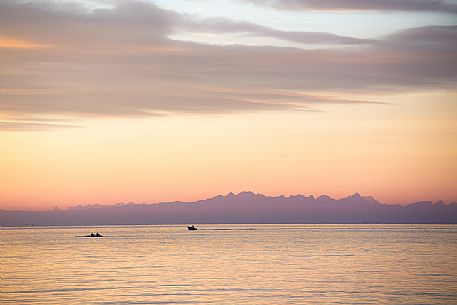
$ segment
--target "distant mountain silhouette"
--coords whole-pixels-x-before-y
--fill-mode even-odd
[[[447,205],[442,202],[421,201],[404,206],[382,204],[372,197],[356,194],[340,199],[334,199],[325,195],[317,197],[300,195],[271,197],[251,192],[242,192],[238,194],[232,193],[194,202],[166,202],[155,204],[137,204],[133,203],[112,205],[93,205],[73,207],[65,210],[56,209],[47,211],[18,211],[0,210],[0,226],[48,225],[94,225],[117,224],[165,224],[212,223],[457,223],[457,203],[453,202]]]

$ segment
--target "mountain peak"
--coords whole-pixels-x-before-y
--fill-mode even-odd
[[[237,196],[241,196],[248,197],[256,196],[256,194],[251,191],[242,191],[244,192],[239,192],[241,193],[237,194]]]
[[[321,195],[319,196],[318,196],[316,200],[319,201],[325,201],[332,200],[332,198],[330,196],[326,195]]]
[[[440,201],[435,202],[435,206],[445,206],[444,202],[442,200],[438,200]]]
[[[360,195],[361,194],[357,192],[352,195],[348,196],[348,198],[355,199],[360,199],[364,198]]]

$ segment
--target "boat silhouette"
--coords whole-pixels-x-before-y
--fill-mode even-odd
[[[90,235],[86,235],[83,237],[103,237],[100,233],[96,232],[98,233],[91,233]]]
[[[191,226],[187,226],[188,230],[190,231],[195,230],[199,230],[193,225]]]

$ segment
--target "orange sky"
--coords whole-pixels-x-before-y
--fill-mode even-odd
[[[357,192],[387,203],[408,203],[420,200],[457,201],[457,135],[456,46],[457,28],[438,12],[430,12],[430,17],[393,18],[395,26],[388,35],[372,27],[370,34],[353,30],[367,15],[363,12],[340,12],[341,29],[315,25],[309,29],[290,13],[268,12],[255,6],[248,8],[259,13],[254,21],[238,20],[235,15],[205,20],[210,14],[190,17],[180,12],[185,3],[174,2],[177,10],[162,7],[153,1],[114,3],[112,8],[101,2],[99,10],[90,11],[85,1],[75,1],[80,7],[43,5],[39,2],[0,2],[0,86],[0,208],[37,210],[93,203],[148,202],[203,199],[214,195],[247,190],[269,195],[324,194],[338,198]],[[267,22],[269,14],[291,14],[291,22],[279,29]],[[336,13],[319,12],[323,25]],[[354,24],[349,23],[347,14],[354,14]],[[216,43],[207,44],[208,37],[216,37]],[[386,15],[373,13],[374,18],[383,19]],[[294,28],[294,21],[303,28],[300,32]],[[318,16],[301,11],[312,20]]]
[[[338,198],[354,192],[375,196],[378,200],[389,203],[405,203],[417,200],[455,200],[457,195],[454,183],[457,178],[457,166],[455,160],[457,150],[456,135],[454,96],[447,92],[392,96],[388,98],[401,104],[361,108],[357,106],[348,107],[332,106],[330,111],[314,113],[275,113],[204,116],[179,116],[150,119],[127,119],[85,120],[82,127],[41,132],[31,131],[2,132],[0,137],[2,150],[1,167],[2,188],[1,193],[2,207],[9,209],[36,209],[71,206],[76,204],[130,202],[155,202],[165,200],[196,200],[219,194],[249,190],[273,195],[286,194],[327,194]],[[435,99],[449,100],[448,108],[438,109],[429,103]],[[391,118],[400,110],[411,114],[403,119]],[[436,117],[426,114],[433,109]]]

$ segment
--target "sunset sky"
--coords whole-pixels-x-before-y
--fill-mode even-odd
[[[420,200],[457,201],[457,1],[417,0],[154,0],[20,1],[0,0],[0,208],[37,210],[96,203],[149,202],[202,199],[219,194],[248,190],[269,195],[325,194],[338,198],[357,192],[372,196],[384,203],[408,203]]]

